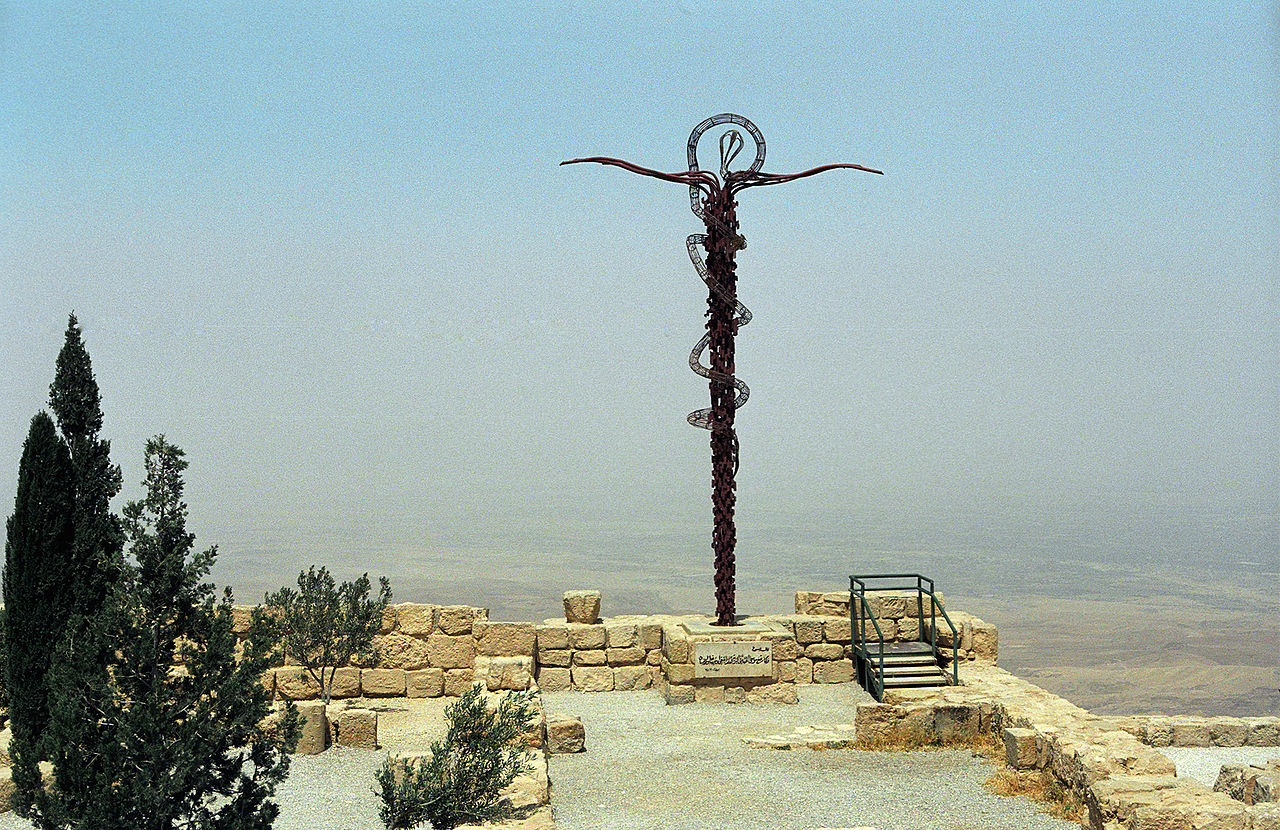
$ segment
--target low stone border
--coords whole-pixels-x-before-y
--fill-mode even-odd
[[[1131,716],[1114,719],[1118,726],[1132,734],[1145,744],[1155,747],[1255,747],[1280,746],[1280,716],[1268,716],[1236,718],[1232,717],[1156,716]]]
[[[978,663],[966,669],[965,686],[889,693],[881,704],[859,704],[855,720],[857,743],[868,745],[906,741],[928,736],[945,740],[991,732],[1003,741],[1009,765],[1017,769],[1039,769],[1047,772],[1078,795],[1089,811],[1083,827],[1105,830],[1280,830],[1280,804],[1246,805],[1190,779],[1176,777],[1174,763],[1112,719],[1095,715],[993,665]]]
[[[856,725],[848,723],[828,724],[797,727],[792,733],[785,735],[745,736],[741,739],[748,747],[787,750],[803,749],[820,750],[853,748],[856,744]]]

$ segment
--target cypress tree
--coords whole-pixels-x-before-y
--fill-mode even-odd
[[[50,756],[45,734],[49,718],[49,678],[60,641],[97,614],[121,571],[123,536],[119,520],[111,513],[110,500],[121,491],[121,470],[110,462],[110,443],[98,437],[103,423],[99,391],[75,314],[71,315],[50,388],[50,405],[60,436],[47,414],[36,415],[28,442],[36,445],[27,478],[40,480],[38,503],[25,500],[21,472],[18,498],[6,543],[5,600],[7,609],[4,633],[8,653],[5,671],[9,691],[21,699],[12,710],[15,808],[25,816],[40,785],[38,763]]]
[[[92,616],[106,597],[119,572],[123,545],[123,535],[118,519],[111,513],[110,502],[121,490],[121,469],[110,462],[110,442],[99,438],[103,420],[99,391],[76,317],[72,313],[57,361],[54,380],[50,387],[50,405],[71,458],[74,483],[73,538],[71,553],[60,595],[61,610],[66,620]]]
[[[269,699],[259,680],[274,655],[262,614],[258,611],[238,662],[229,590],[216,602],[213,586],[202,582],[216,559],[216,548],[194,554],[194,536],[187,531],[182,474],[187,465],[183,452],[159,436],[147,444],[145,498],[126,506],[123,517],[132,556],[101,609],[61,645],[51,676],[49,741],[57,787],[36,794],[35,823],[42,830],[92,827],[101,830],[164,830],[193,827],[215,830],[269,829],[279,809],[269,798],[285,776],[297,731],[296,709],[290,704],[278,724],[268,725]]]
[[[64,620],[55,601],[71,550],[73,489],[70,457],[49,415],[42,411],[33,417],[20,461],[14,511],[7,524],[3,594],[5,610],[3,632],[5,653],[4,684],[8,695],[12,737],[9,749],[14,761],[14,779],[23,795],[18,802],[25,807],[39,782],[37,742],[48,722],[46,674],[50,666],[51,646],[61,638]]]

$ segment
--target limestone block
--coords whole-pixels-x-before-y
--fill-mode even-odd
[[[612,691],[614,687],[614,681],[613,670],[609,666],[577,666],[571,669],[571,673],[573,685],[585,692],[595,692]]]
[[[544,650],[540,648],[537,654],[539,665],[555,667],[566,667],[570,666],[573,652],[567,649],[548,649]]]
[[[276,693],[275,668],[268,668],[263,673],[259,681],[260,684],[267,693],[269,697],[274,697]]]
[[[695,689],[692,685],[664,683],[662,689],[665,703],[668,705],[675,705],[695,703]]]
[[[944,705],[933,706],[933,733],[941,740],[963,740],[977,737],[979,730],[979,712],[977,706],[958,704]],[[1034,757],[1034,749],[1030,754]]]
[[[628,648],[638,645],[638,625],[631,622],[606,621],[604,624],[606,632],[606,648]]]
[[[694,676],[694,666],[689,663],[674,663],[664,660],[661,665],[661,669],[668,682],[679,685],[691,683]]]
[[[921,626],[919,618],[915,617],[905,617],[896,620],[896,639],[900,641],[915,641],[920,639]]]
[[[686,663],[691,662],[688,639],[682,627],[673,623],[669,623],[662,626],[662,648],[664,657],[672,663]]]
[[[367,709],[345,709],[337,717],[337,743],[342,746],[373,750],[379,748],[377,741],[377,712]]]
[[[1166,719],[1154,718],[1147,723],[1142,728],[1141,740],[1147,745],[1158,748],[1171,746],[1173,741],[1172,726]]]
[[[604,649],[606,639],[605,626],[601,624],[591,624],[569,623],[568,628],[568,641],[570,649],[581,650]]]
[[[878,618],[874,624],[872,620],[864,618],[862,625],[864,642],[877,643],[881,634],[886,642],[893,641],[899,639],[898,634],[897,621],[889,618]],[[877,634],[875,623],[878,623],[880,634]]]
[[[954,644],[958,649],[966,651],[970,649],[967,644],[961,642],[964,623],[970,619],[970,615],[960,612],[953,612],[950,616],[956,629],[953,633],[952,628],[942,616],[938,615],[936,619],[937,637],[938,648],[950,649]],[[933,634],[928,616],[922,620],[922,630],[924,638],[931,638]]]
[[[795,661],[796,669],[796,683],[807,684],[813,683],[813,668],[814,664],[812,660],[804,657],[800,657]]]
[[[546,723],[547,735],[547,754],[571,754],[585,751],[585,729],[581,720],[576,717],[557,713],[547,715]]]
[[[795,660],[800,654],[800,648],[793,638],[789,637],[773,639],[773,651],[772,656],[774,661],[789,660]]]
[[[437,631],[446,635],[455,635],[471,634],[474,622],[478,619],[487,619],[488,615],[487,609],[475,608],[469,606],[454,605],[437,607],[434,611],[434,627]]]
[[[16,791],[16,787],[12,780],[12,770],[8,765],[0,766],[0,813],[9,812],[12,808],[12,803],[13,797]]]
[[[332,699],[343,699],[361,696],[361,668],[347,666],[334,669],[330,695]]]
[[[823,621],[823,632],[825,641],[833,643],[849,643],[851,639],[851,619],[847,616],[841,617],[832,617]]]
[[[569,649],[568,632],[567,623],[559,622],[540,625],[536,627],[537,649]]]
[[[399,632],[394,632],[389,634],[375,637],[375,645],[378,649],[379,657],[376,666],[382,668],[395,668],[409,670],[427,668],[430,664],[428,641]]]
[[[606,652],[602,649],[596,649],[594,650],[583,650],[573,652],[573,665],[578,666],[602,666],[606,664]]]
[[[726,702],[726,690],[724,686],[716,685],[708,686],[694,686],[694,703],[722,703]]]
[[[899,619],[907,616],[908,597],[904,594],[892,593],[882,593],[879,597],[881,601],[881,609],[878,616],[882,618]],[[914,611],[915,602],[913,596],[910,604]]]
[[[724,697],[725,703],[734,704],[741,704],[746,702],[746,691],[743,687],[733,686],[729,686],[724,689],[725,695]]]
[[[398,611],[394,605],[388,605],[383,610],[379,630],[379,634],[387,634],[395,631],[398,627]]]
[[[836,660],[844,657],[844,647],[837,643],[814,643],[805,647],[804,652],[805,656],[815,661],[823,661]]]
[[[850,591],[836,591],[834,592],[824,592],[821,596],[817,609],[817,613],[826,616],[849,616],[850,596]]]
[[[795,683],[796,679],[796,664],[794,660],[782,661],[774,660],[774,679],[786,683]]]
[[[1270,717],[1253,717],[1243,719],[1247,728],[1246,744],[1250,746],[1280,746],[1280,717],[1268,716]]]
[[[506,690],[522,691],[528,688],[532,681],[533,671],[533,658],[524,656],[513,656],[495,657],[482,655],[476,658],[475,669],[475,680],[484,682],[489,691]]]
[[[300,727],[300,732],[295,753],[304,755],[319,754],[327,748],[330,733],[326,711],[324,704],[320,702],[304,702],[297,705]]]
[[[444,669],[444,678],[443,695],[448,696],[460,696],[471,687],[474,681],[474,670],[470,668]]]
[[[1277,801],[1280,794],[1280,760],[1265,766],[1248,765],[1238,763],[1224,764],[1213,787],[1214,791],[1223,793],[1236,800],[1250,805]]]
[[[796,687],[793,683],[779,682],[750,688],[746,690],[746,702],[754,704],[759,703],[770,703],[795,704],[799,701]]]
[[[660,648],[647,651],[646,656],[646,663],[651,666],[656,666],[660,665],[662,657],[662,652]]]
[[[548,775],[546,755],[541,751],[532,751],[530,760],[531,768],[515,778],[510,785],[499,792],[500,796],[511,803],[516,810],[527,811],[549,802],[550,783]],[[546,827],[545,823],[536,825]]]
[[[540,689],[545,692],[565,691],[571,687],[571,676],[569,668],[554,668],[549,667],[540,669],[537,676],[537,681]]]
[[[435,633],[435,616],[437,609],[435,605],[416,603],[401,603],[391,607],[396,611],[397,628],[401,633],[424,638]]]
[[[275,677],[276,693],[284,698],[292,700],[312,700],[320,697],[320,684],[304,670],[299,667],[289,667],[276,670]]]
[[[232,608],[232,631],[239,637],[243,637],[248,634],[250,627],[254,606],[244,605],[234,605]]]
[[[794,639],[795,627],[795,622],[798,615],[778,615],[766,618],[770,622],[780,627]]]
[[[588,624],[595,623],[599,617],[601,594],[600,590],[576,590],[563,593],[563,604],[566,622],[574,623],[583,623]]]
[[[805,645],[823,642],[823,636],[822,632],[823,628],[822,620],[818,619],[798,620],[795,621],[795,632],[796,642],[801,645]]]
[[[426,640],[430,666],[451,669],[465,668],[469,669],[473,666],[476,654],[474,638],[469,634],[453,636],[445,634],[432,634]],[[423,665],[414,668],[427,667]]]
[[[1252,818],[1252,830],[1280,830],[1280,803],[1269,803],[1267,804],[1258,804],[1251,808]]]
[[[606,653],[606,662],[612,666],[626,666],[644,664],[646,657],[645,649],[636,646],[621,648],[607,648]]]
[[[662,666],[662,673],[666,676],[668,683],[682,684],[694,682],[694,665],[691,663],[676,663],[663,661]]]
[[[638,624],[638,644],[647,650],[661,649],[662,644],[662,627],[660,623],[650,621],[646,621]]]
[[[439,668],[429,668],[406,672],[406,696],[410,698],[432,698],[442,696],[444,688],[444,670]]]
[[[996,626],[975,618],[968,627],[971,633],[972,641],[972,649],[977,660],[996,662],[998,658],[998,635]]]
[[[794,601],[795,613],[802,615],[809,615],[812,609],[818,605],[822,596],[821,592],[811,591],[796,591]]]
[[[1006,728],[1002,732],[1006,760],[1009,765],[1015,769],[1032,769],[1036,767],[1039,755],[1037,743],[1037,734],[1035,730],[1026,728]]]
[[[1242,719],[1227,717],[1214,717],[1209,719],[1210,741],[1211,745],[1217,747],[1238,747],[1244,745],[1248,735],[1248,727]]]
[[[407,682],[406,671],[402,669],[363,669],[361,676],[361,686],[365,697],[379,697],[402,696],[406,694]]]
[[[477,620],[473,625],[473,632],[477,640],[477,652],[482,655],[511,657],[518,656],[533,656],[537,634],[536,626],[532,623],[520,622],[495,622],[484,620]]]
[[[1210,747],[1210,733],[1208,723],[1204,719],[1192,718],[1178,718],[1172,722],[1172,745],[1178,747]]]
[[[853,668],[851,660],[845,659],[815,662],[812,667],[812,678],[814,683],[821,684],[829,684],[849,682],[853,679]]]
[[[625,665],[614,668],[614,690],[619,691],[644,690],[651,687],[653,679],[653,668],[646,665]]]

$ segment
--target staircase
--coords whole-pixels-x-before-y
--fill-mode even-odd
[[[869,654],[867,664],[871,685],[884,690],[906,688],[932,687],[949,685],[949,677],[942,668],[933,648],[929,643],[915,642],[894,642],[885,644],[882,670],[877,647]]]
[[[857,679],[879,702],[887,690],[959,685],[956,646],[958,632],[939,602],[935,600],[932,580],[917,574],[902,575],[869,575],[851,576],[850,613],[853,636],[853,655]],[[868,593],[910,591],[906,601],[914,604],[921,634],[919,641],[885,640],[873,603],[868,601]],[[939,611],[952,632],[950,672],[943,668],[937,638]],[[876,585],[876,582],[915,579],[915,585]]]

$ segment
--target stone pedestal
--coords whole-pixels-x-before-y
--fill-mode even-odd
[[[797,703],[795,659],[797,652],[794,635],[780,624],[749,619],[739,626],[716,626],[703,619],[666,623],[662,629],[661,688],[667,704],[694,703]]]

